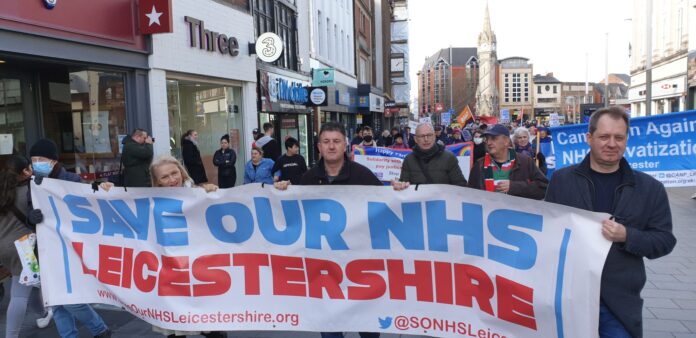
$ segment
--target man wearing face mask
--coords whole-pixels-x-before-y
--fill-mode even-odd
[[[362,136],[363,140],[362,141],[359,145],[363,147],[377,147],[377,145],[374,139],[373,134],[371,127],[367,126],[363,126]]]
[[[53,307],[53,316],[58,332],[61,337],[78,337],[78,332],[75,320],[76,319],[86,326],[90,332],[94,337],[111,337],[111,332],[102,319],[88,304],[72,304],[70,305],[59,305]],[[68,171],[58,162],[59,158],[56,144],[51,139],[41,139],[34,144],[30,150],[30,157],[32,164],[32,168],[35,176],[45,178],[45,177],[74,182],[80,182],[81,180],[79,175]],[[28,215],[28,219],[31,224],[37,224],[43,222],[43,215],[40,209],[31,209]]]

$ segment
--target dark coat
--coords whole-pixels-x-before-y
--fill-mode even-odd
[[[222,188],[226,188],[234,186],[236,179],[236,169],[235,165],[237,157],[236,152],[230,148],[226,150],[219,149],[214,153],[213,160],[213,164],[218,167],[218,185]]]
[[[625,243],[613,243],[606,259],[601,280],[601,299],[633,337],[642,337],[642,311],[643,303],[640,293],[646,281],[646,274],[643,257],[654,259],[669,254],[676,244],[676,239],[672,232],[672,223],[670,207],[666,191],[661,183],[645,173],[632,170],[626,160],[622,158],[619,170],[623,171],[622,182],[616,190],[614,201],[614,216],[617,222],[626,227],[627,239]],[[588,154],[582,163],[554,171],[546,196],[545,201],[592,211],[594,210],[594,186],[590,176],[590,159]]]
[[[540,200],[544,198],[548,184],[548,179],[539,169],[531,158],[525,155],[515,153],[515,164],[510,173],[510,187],[508,193],[510,195]],[[469,177],[469,187],[482,190],[485,190],[484,164],[485,156],[475,162]]]
[[[122,157],[123,171],[122,175],[123,181],[123,185],[127,187],[151,187],[151,182],[149,169],[153,156],[153,148],[152,144],[140,144],[133,140],[132,137],[125,137],[123,141],[123,152]]]
[[[5,268],[9,269],[13,276],[19,276],[22,270],[22,266],[14,241],[25,235],[27,235],[33,232],[26,223],[26,215],[16,216],[10,209],[5,212],[0,214],[0,262]],[[17,188],[16,193],[15,207],[21,213],[26,214],[28,205],[27,199],[28,191],[28,185],[24,185]]]
[[[415,148],[413,152],[407,155],[402,165],[401,172],[399,180],[403,182],[409,182],[412,184],[448,184],[466,187],[467,182],[463,175],[456,156],[451,152],[445,150],[444,146],[436,144],[433,146],[438,148],[437,154],[432,157],[429,161],[424,160],[418,147]],[[421,165],[428,173],[433,182],[429,182],[426,176],[421,169]]]
[[[326,185],[330,184],[337,185],[368,185],[383,186],[382,182],[367,168],[350,160],[346,156],[345,162],[336,179],[331,184],[329,181],[326,173],[323,159],[320,160],[317,165],[306,172],[302,177],[300,181],[300,185]]]
[[[182,149],[183,161],[187,171],[189,175],[193,180],[195,184],[199,184],[203,183],[208,182],[208,180],[198,147],[191,141],[185,138],[182,142]]]

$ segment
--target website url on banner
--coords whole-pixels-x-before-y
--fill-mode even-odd
[[[299,325],[299,314],[295,313],[280,313],[274,314],[254,311],[234,312],[225,312],[221,311],[209,312],[188,312],[184,313],[159,309],[150,307],[139,307],[134,304],[125,304],[112,293],[104,290],[97,290],[99,297],[117,301],[134,314],[141,317],[146,317],[168,323],[192,324],[203,323],[254,323],[289,324],[295,327]]]
[[[393,324],[395,328],[402,331],[415,329],[419,330],[423,330],[427,333],[428,330],[459,334],[467,337],[490,338],[507,338],[506,336],[495,332],[488,328],[484,329],[478,328],[469,323],[464,322],[428,317],[408,316],[398,316],[394,318]],[[383,328],[388,328],[388,321],[383,323]]]

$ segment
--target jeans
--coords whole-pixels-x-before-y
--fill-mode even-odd
[[[344,336],[342,332],[322,332],[321,335],[322,338],[343,338]],[[379,338],[381,333],[362,332],[359,333],[359,334],[361,338]]]
[[[608,307],[605,306],[603,302],[600,305],[599,328],[599,334],[600,338],[633,338],[630,334],[624,327],[621,323],[613,314]]]
[[[87,304],[75,304],[71,305],[61,305],[53,307],[54,315],[54,319],[59,335],[63,338],[78,338],[78,332],[75,319],[79,320],[90,332],[93,337],[100,334],[107,330],[107,326],[99,315]]]

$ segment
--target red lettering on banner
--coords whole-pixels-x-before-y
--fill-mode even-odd
[[[323,290],[326,290],[330,299],[346,299],[341,289],[340,284],[343,279],[343,273],[340,265],[332,261],[316,259],[305,258],[306,269],[309,293],[309,297],[318,298],[323,298]]]
[[[121,281],[121,286],[125,288],[131,288],[132,275],[133,249],[131,248],[123,248],[124,252],[123,259],[123,271]]]
[[[231,259],[229,254],[215,254],[202,256],[195,259],[192,265],[192,273],[195,278],[204,284],[197,284],[193,286],[193,296],[207,296],[220,295],[225,293],[230,289],[231,283],[231,278],[228,272],[221,269],[213,269],[213,267],[229,267]]]
[[[452,264],[444,262],[434,262],[435,275],[436,295],[436,302],[443,304],[453,304],[453,279]]]
[[[245,295],[260,295],[260,266],[269,266],[269,259],[267,254],[253,254],[239,253],[234,255],[233,264],[235,266],[242,266],[244,269],[245,291]]]
[[[120,286],[121,269],[122,265],[122,247],[119,247],[107,245],[99,245],[99,260],[98,279],[104,284],[116,286]]]
[[[428,261],[414,261],[415,273],[411,274],[405,273],[403,260],[387,260],[387,268],[389,284],[390,298],[404,300],[406,299],[406,286],[412,286],[416,287],[417,301],[433,302],[432,264]]]
[[[72,245],[81,262],[84,275],[85,274],[90,274],[96,277],[96,270],[89,269],[84,263],[83,254],[83,243],[79,242],[73,242]]]
[[[162,268],[159,275],[158,288],[158,296],[191,296],[189,268],[189,257],[185,256],[178,256],[174,257],[170,256],[161,256]]]
[[[498,308],[498,316],[500,319],[536,330],[537,329],[534,312],[533,301],[533,289],[500,276],[496,276],[496,284]]]
[[[463,264],[454,264],[454,272],[455,294],[456,304],[468,307],[473,307],[473,298],[476,298],[479,308],[490,315],[494,315],[493,309],[490,301],[494,294],[495,290],[492,282],[488,275],[480,268],[471,265]]]
[[[299,296],[306,297],[306,283],[303,262],[302,258],[271,255],[271,266],[273,274],[273,294],[278,295]]]
[[[136,287],[143,292],[151,292],[155,287],[157,283],[157,277],[147,274],[144,270],[145,266],[149,272],[157,272],[159,267],[159,262],[155,254],[147,251],[142,251],[136,255],[133,265],[134,272],[133,277]]]
[[[348,286],[347,291],[348,295],[348,299],[357,300],[368,300],[380,298],[386,293],[386,283],[380,274],[367,271],[385,271],[385,265],[384,260],[370,259],[358,260],[349,262],[346,266],[346,275],[347,279],[354,283],[367,286]]]

